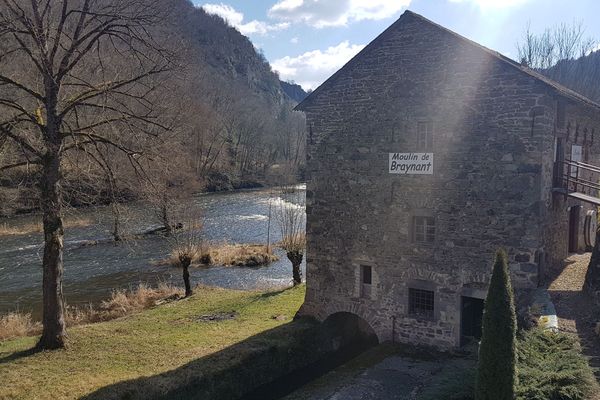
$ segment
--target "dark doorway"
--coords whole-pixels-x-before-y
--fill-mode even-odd
[[[574,206],[570,208],[569,215],[569,253],[573,253],[578,252],[579,248],[578,243],[579,223],[580,217],[580,206]]]
[[[461,347],[473,341],[481,339],[482,327],[482,321],[484,306],[484,300],[470,297],[462,296],[461,299]]]

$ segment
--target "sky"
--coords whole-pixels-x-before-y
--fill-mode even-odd
[[[600,25],[593,22],[600,13],[600,0],[220,0],[194,0],[195,5],[204,8],[207,12],[219,15],[249,38],[264,55],[283,80],[298,82],[305,90],[315,89],[397,19],[407,9],[420,14],[427,18],[485,46],[498,51],[513,59],[517,59],[517,43],[522,39],[525,29],[529,25],[534,33],[541,33],[546,28],[563,23],[581,23],[585,27],[587,36],[600,40]]]

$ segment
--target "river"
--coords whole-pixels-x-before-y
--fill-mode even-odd
[[[140,283],[155,285],[160,282],[169,282],[181,285],[181,271],[171,266],[158,266],[157,261],[163,260],[170,254],[173,242],[159,236],[127,241],[117,244],[110,242],[111,217],[108,208],[69,210],[69,217],[89,219],[93,224],[65,229],[64,278],[64,294],[68,305],[80,305],[97,302],[108,297],[114,289],[135,287]],[[182,205],[193,215],[202,215],[203,235],[206,241],[238,243],[266,243],[267,239],[269,207],[297,207],[298,194],[273,194],[271,190],[253,190],[199,195],[185,201]],[[12,311],[30,312],[38,318],[41,307],[41,294],[43,237],[41,233],[19,235],[0,236],[0,315]],[[191,273],[192,283],[244,290],[275,288],[291,285],[291,265],[284,252],[277,248],[280,259],[267,266],[253,268],[215,266],[208,268],[192,268]],[[147,206],[137,204],[128,206],[128,219],[125,225],[130,232],[142,232],[157,226],[148,215]],[[16,227],[30,223],[39,216],[27,216],[1,220],[0,223]],[[271,218],[270,238],[273,243],[280,239],[280,231],[275,218]],[[300,197],[304,196],[305,186],[297,186]],[[95,246],[83,246],[87,241],[100,241]]]

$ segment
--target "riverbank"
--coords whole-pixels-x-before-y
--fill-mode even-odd
[[[274,292],[250,292],[211,288],[203,288],[190,298],[162,305],[145,311],[108,322],[78,326],[69,330],[69,346],[66,350],[30,354],[29,350],[36,344],[36,336],[0,342],[0,399],[121,399],[172,398],[187,399],[198,398],[206,390],[220,390],[235,394],[264,383],[273,369],[285,370],[294,367],[295,360],[302,363],[307,360],[297,360],[287,355],[295,352],[302,354],[299,346],[304,347],[315,338],[310,334],[316,325],[309,321],[291,321],[304,299],[305,286]]]

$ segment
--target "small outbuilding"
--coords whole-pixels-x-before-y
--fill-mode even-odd
[[[307,244],[307,295],[300,313],[324,320],[338,313],[353,313],[370,325],[380,341],[390,340],[452,349],[480,335],[482,312],[495,251],[502,247],[508,252],[514,288],[518,289],[536,288],[570,252],[585,251],[594,239],[600,172],[600,116],[598,104],[504,56],[467,39],[408,10],[400,18],[296,108],[306,113],[308,125]]]

